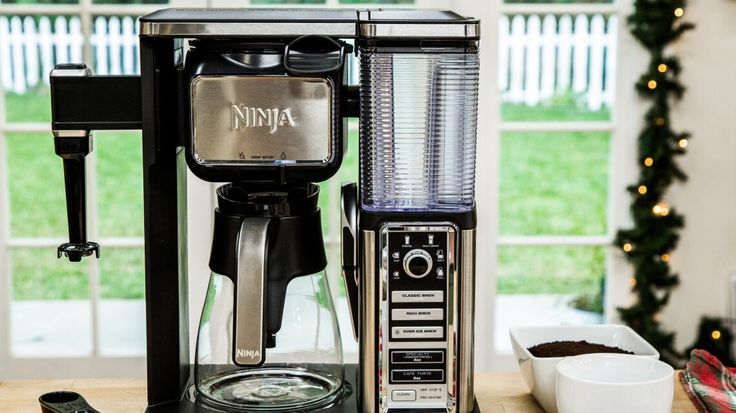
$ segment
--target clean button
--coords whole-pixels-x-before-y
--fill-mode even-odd
[[[392,400],[395,401],[415,401],[416,399],[416,392],[413,390],[396,390],[392,391]]]

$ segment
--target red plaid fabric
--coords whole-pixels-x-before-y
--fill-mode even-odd
[[[715,357],[705,350],[694,349],[691,353],[690,359],[685,369],[679,376],[685,390],[689,397],[700,413],[719,413],[736,412],[736,369],[727,368]]]

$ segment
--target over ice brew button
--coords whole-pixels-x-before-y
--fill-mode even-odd
[[[407,303],[422,302],[443,302],[443,290],[427,290],[425,291],[392,291],[391,296],[392,302],[396,303],[409,302]]]
[[[416,392],[413,390],[395,390],[393,391],[392,392],[392,401],[415,401],[416,399]]]
[[[391,339],[407,339],[430,338],[443,338],[443,327],[392,327],[391,334]]]

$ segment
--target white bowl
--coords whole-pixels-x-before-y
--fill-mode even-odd
[[[621,354],[589,354],[566,358],[557,365],[557,384],[556,391],[558,412],[563,413],[587,413],[591,412],[602,413],[671,413],[674,392],[673,367],[658,360]]]
[[[627,326],[619,325],[588,325],[582,326],[525,327],[511,328],[510,335],[513,349],[520,367],[521,373],[533,396],[547,413],[557,413],[557,408],[555,395],[556,381],[556,367],[563,357],[545,358],[534,357],[528,350],[529,347],[544,343],[558,341],[576,341],[585,340],[589,342],[620,348],[648,358],[659,359],[659,353],[647,342]]]

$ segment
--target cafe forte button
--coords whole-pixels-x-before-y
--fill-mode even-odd
[[[444,295],[442,290],[434,290],[418,291],[392,291],[391,296],[392,302],[397,303],[433,302],[443,302]]]
[[[397,364],[422,363],[444,363],[444,351],[391,351],[391,363]]]
[[[443,338],[443,327],[418,327],[392,327],[391,336],[392,339],[412,339],[435,338]]]
[[[439,308],[432,308],[430,309],[392,309],[392,320],[443,320],[443,309]]]
[[[444,371],[440,369],[424,370],[406,370],[400,369],[400,370],[391,370],[391,381],[396,383],[413,382],[442,382],[444,379]]]

